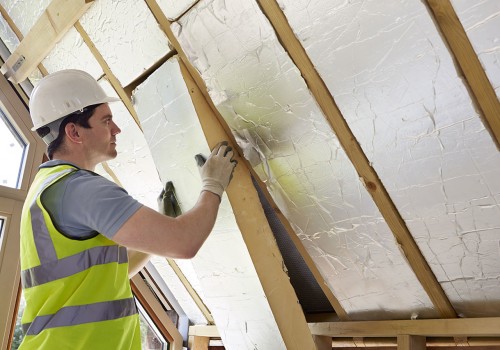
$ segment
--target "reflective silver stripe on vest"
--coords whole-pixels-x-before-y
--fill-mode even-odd
[[[29,288],[63,278],[70,276],[88,269],[93,266],[116,262],[120,264],[128,262],[127,249],[116,245],[111,246],[102,246],[94,247],[77,254],[21,271],[21,277],[24,288]]]
[[[33,202],[30,207],[33,236],[39,259],[41,264],[57,260],[57,257],[54,246],[46,225],[41,208],[37,205],[37,199],[45,188],[52,182],[59,177],[71,172],[75,171],[75,169],[67,169],[52,175],[46,179],[40,187],[39,191],[34,198]]]
[[[119,300],[95,303],[86,305],[76,306],[70,306],[62,308],[56,313],[51,315],[37,316],[31,323],[23,324],[22,327],[25,335],[36,335],[45,330],[52,328],[73,326],[83,324],[117,319],[136,314],[137,310],[135,303],[134,298],[128,298]]]

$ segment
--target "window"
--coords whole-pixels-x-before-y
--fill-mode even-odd
[[[138,307],[140,318],[141,337],[142,345],[142,350],[167,350],[170,348],[168,342],[164,338],[150,317],[136,298],[136,303]]]
[[[4,112],[0,109],[0,165],[0,185],[13,188],[19,188],[24,161],[25,158],[26,144],[9,121]]]

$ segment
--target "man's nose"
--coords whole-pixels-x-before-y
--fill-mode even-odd
[[[112,134],[113,136],[118,134],[121,133],[121,130],[116,123],[112,122],[113,123],[112,128]]]

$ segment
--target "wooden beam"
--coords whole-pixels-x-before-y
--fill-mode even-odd
[[[410,335],[398,335],[397,340],[397,350],[425,350],[426,348],[426,337],[422,336]]]
[[[76,22],[74,25],[76,30],[78,31],[94,56],[100,65],[102,69],[110,83],[122,101],[133,118],[142,132],[142,128],[137,114],[129,96],[121,85],[121,84],[114,74],[105,60],[92,41],[87,33],[79,22]]]
[[[313,338],[316,345],[317,350],[331,350],[332,348],[332,338],[328,336],[313,335]]]
[[[209,343],[210,339],[209,337],[197,336],[190,336],[188,342],[189,340],[189,349],[194,350],[208,350],[209,348]]]
[[[148,313],[148,314],[154,321],[156,325],[164,337],[169,341],[171,346],[170,348],[174,350],[181,350],[183,346],[183,339],[175,324],[172,322],[154,295],[139,274],[136,274],[131,280],[131,286],[135,296],[136,296]]]
[[[256,181],[265,197],[289,235],[317,282],[338,316],[340,320],[346,321],[350,320],[346,312],[332,292],[316,265],[291,226],[289,222],[279,209],[274,200],[269,193],[266,186],[262,182],[249,164],[242,158],[251,173]],[[212,111],[216,116],[227,135],[226,139],[230,140],[233,145],[236,145],[236,149],[240,155],[244,153],[238,147],[233,134],[213,103],[208,93],[205,83],[195,68],[192,66],[172,31],[170,27],[170,23],[163,13],[156,1],[157,0],[145,0],[156,19],[172,45],[176,50],[179,56],[186,67],[199,90],[205,98]]]
[[[500,317],[493,317],[489,318],[440,319],[416,320],[373,321],[340,322],[318,323],[313,323],[309,324],[312,334],[317,335],[322,335],[334,337],[392,337],[400,335],[419,335],[431,337],[460,337],[464,336],[491,337],[496,337],[500,336]]]
[[[275,0],[258,0],[259,5],[273,26],[282,45],[289,54],[304,78],[312,94],[318,103],[331,127],[337,136],[342,146],[355,168],[364,184],[394,235],[398,244],[402,249],[413,271],[436,308],[443,318],[454,318],[456,314],[451,304],[422,254],[405,223],[374,169],[371,167],[370,163],[337,106],[330,92],[315,68],[301,44],[296,37],[285,16]]]
[[[1,72],[10,80],[14,83],[19,83],[25,80],[28,76],[40,63],[77,20],[86,12],[93,2],[93,0],[52,0],[52,1],[17,48],[1,68]]]
[[[296,295],[288,276],[283,269],[283,261],[274,236],[269,225],[251,178],[249,169],[238,155],[234,157],[239,163],[235,170],[232,183],[226,190],[232,209],[263,289],[280,332],[287,349],[315,349],[315,345]],[[227,134],[183,63],[179,61],[182,73],[188,89],[204,133],[210,148],[214,147],[222,140],[228,140]],[[234,148],[234,144],[230,145]]]
[[[210,311],[198,294],[182,271],[177,264],[175,260],[167,258],[166,260],[177,276],[186,289],[189,294],[204,316],[209,324],[213,325],[215,322],[212,315]]]
[[[216,326],[214,325],[207,325],[209,326],[201,325],[195,325],[189,327],[188,335],[191,336],[197,336],[213,338],[220,338],[220,335],[218,330]]]
[[[20,42],[22,41],[24,37],[23,35],[8,13],[2,5],[0,5],[0,13],[14,33],[17,37]],[[48,75],[48,72],[41,62],[38,66],[38,68],[42,74],[44,76]],[[3,64],[5,62],[2,62],[2,66]],[[20,90],[24,93],[22,89]],[[24,96],[23,99],[24,101]]]
[[[481,110],[487,123],[494,136],[498,148],[500,144],[500,103],[492,86],[468,38],[466,33],[449,0],[426,0],[435,17],[436,22],[456,59],[457,62],[460,67],[471,90],[472,94],[471,98],[475,100],[476,104]]]

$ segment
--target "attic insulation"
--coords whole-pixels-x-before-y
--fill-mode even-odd
[[[84,70],[90,74],[96,79],[100,78],[103,74],[103,70],[83,39],[76,29],[72,27],[61,40],[56,45],[49,54],[42,62],[42,64],[47,70],[50,73],[65,69],[77,69]]]
[[[172,21],[177,19],[180,16],[194,4],[198,0],[157,0],[157,2],[162,11],[166,16],[168,20]]]
[[[40,16],[50,4],[51,0],[25,0],[21,1],[17,0],[0,0],[0,4],[5,10],[16,25],[16,26],[24,37],[29,32]]]
[[[500,2],[495,0],[484,0],[471,2],[464,0],[452,0],[451,2],[484,69],[498,97],[500,98],[500,49],[498,33],[500,26]]]
[[[492,316],[498,315],[500,278],[499,242],[500,226],[500,155],[469,95],[467,87],[454,64],[453,60],[423,1],[304,1],[278,0],[289,22],[330,91],[353,132],[397,207],[426,259],[458,314],[465,317]],[[486,3],[473,4],[477,9]],[[496,17],[497,11],[487,15]]]
[[[19,39],[14,32],[7,22],[5,18],[0,14],[0,38],[3,42],[9,51],[10,52],[14,52],[14,51],[20,43]],[[29,80],[33,83],[41,79],[43,74],[36,68],[29,76]],[[4,57],[4,61],[7,60],[8,56]],[[1,5],[1,0],[0,3]]]
[[[286,349],[245,244],[240,233],[227,197],[223,196],[218,218],[213,231],[195,257],[190,261],[196,274],[204,296],[203,300],[213,315],[224,344],[230,349]],[[188,91],[181,74],[176,56],[166,62],[135,90],[133,96],[142,127],[163,183],[169,181],[173,182],[182,212],[190,209],[197,201],[200,190],[200,179],[194,155],[198,153],[210,154]]]
[[[337,298],[352,319],[430,317],[436,317],[437,313],[397,246],[390,230],[360,180],[307,88],[299,72],[279,43],[272,28],[254,1],[201,1],[177,22],[172,25],[172,29],[190,60],[200,73],[217,108],[231,129],[246,157],[260,178],[264,182],[277,205],[290,222]]]
[[[126,86],[164,56],[171,51],[168,45],[168,41],[164,33],[159,27],[155,19],[144,1],[126,0],[96,0],[87,12],[81,17],[80,22],[94,44],[120,82],[122,86]]]
[[[143,204],[155,210],[157,209],[157,198],[162,188],[162,184],[159,177],[149,148],[144,135],[139,127],[122,102],[112,102],[113,119],[122,131],[117,136],[117,148],[118,156],[114,159],[107,162],[110,168],[120,181],[129,194]],[[108,81],[103,79],[99,82],[108,95],[117,97],[116,93]]]

